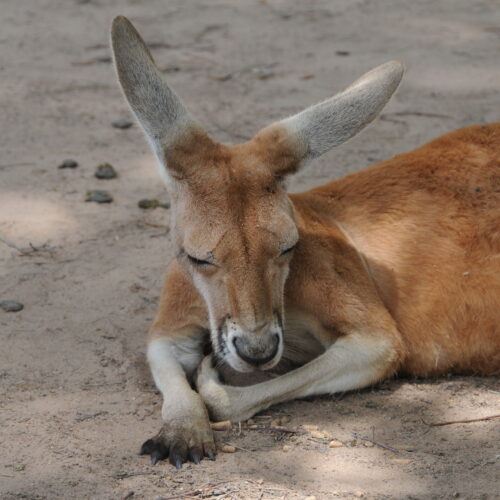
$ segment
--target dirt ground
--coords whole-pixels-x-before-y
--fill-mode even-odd
[[[280,405],[255,420],[257,428],[216,432],[217,443],[237,446],[236,454],[219,453],[217,461],[185,466],[179,472],[165,462],[151,468],[147,458],[136,455],[141,443],[160,427],[160,404],[145,363],[145,333],[155,311],[165,266],[171,256],[168,238],[169,210],[141,210],[136,203],[143,198],[167,199],[151,155],[137,125],[125,130],[112,128],[111,121],[130,117],[116,82],[107,42],[110,22],[117,13],[129,16],[143,34],[166,77],[216,139],[234,143],[249,137],[264,125],[329,96],[372,67],[389,59],[403,59],[408,69],[400,89],[379,120],[362,135],[327,155],[292,180],[293,191],[303,190],[417,146],[449,130],[474,123],[500,120],[500,6],[495,0],[384,1],[368,0],[241,1],[1,0],[0,15],[0,236],[29,251],[24,255],[0,241],[0,300],[16,300],[25,305],[21,312],[0,312],[0,495],[1,499],[172,498],[233,498],[266,500],[284,498],[454,498],[499,499],[500,420],[432,427],[423,422],[479,418],[499,413],[500,383],[496,378],[454,377],[430,381],[396,380],[366,391]],[[108,189],[115,201],[106,205],[83,202],[88,189]],[[100,180],[93,177],[97,164],[110,161],[119,173],[116,179]],[[67,157],[80,163],[77,169],[57,169]],[[299,433],[274,432],[265,428],[281,424]],[[344,446],[329,449],[329,439],[339,440]],[[369,438],[394,450],[359,439],[355,435]]]

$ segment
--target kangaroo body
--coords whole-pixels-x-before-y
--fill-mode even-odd
[[[375,68],[338,95],[264,129],[246,143],[228,147],[212,140],[162,79],[142,39],[127,19],[120,17],[113,22],[112,42],[118,76],[126,97],[151,144],[172,200],[171,232],[176,254],[168,269],[156,318],[149,332],[148,359],[156,385],[163,394],[162,416],[165,424],[157,435],[143,444],[142,452],[152,456],[152,464],[166,457],[179,468],[183,461],[215,457],[215,447],[208,419],[242,421],[268,406],[298,397],[339,392],[365,387],[398,373],[419,376],[434,376],[449,373],[496,374],[500,369],[500,124],[474,126],[450,133],[410,153],[400,155],[365,170],[304,193],[287,195],[285,179],[325,152],[353,136],[374,119],[397,88],[404,69],[396,60]],[[242,372],[254,382],[247,386],[233,385]],[[225,384],[214,365],[225,368]],[[213,355],[203,358],[208,341]]]

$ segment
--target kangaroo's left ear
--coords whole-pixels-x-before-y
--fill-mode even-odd
[[[278,154],[284,153],[274,166],[278,174],[292,173],[305,163],[323,154],[332,148],[350,139],[376,118],[398,87],[404,71],[404,65],[398,61],[391,61],[373,69],[354,82],[346,90],[327,100],[263,129],[255,138],[259,143],[268,142],[271,150]]]

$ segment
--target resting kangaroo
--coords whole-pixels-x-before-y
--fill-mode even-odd
[[[373,69],[336,96],[261,130],[251,141],[230,147],[213,141],[163,81],[143,40],[128,20],[118,16],[112,25],[112,43],[118,76],[125,95],[153,149],[172,200],[171,231],[176,254],[168,269],[156,318],[150,330],[147,354],[154,381],[165,399],[162,407],[163,429],[143,445],[142,452],[151,455],[153,464],[166,457],[177,467],[189,459],[197,463],[205,456],[214,459],[215,448],[209,419],[240,421],[275,403],[306,396],[333,393],[366,387],[398,373],[422,377],[454,373],[495,374],[500,367],[500,124],[473,126],[447,134],[412,152],[400,155],[360,172],[301,194],[287,195],[284,180],[323,153],[354,136],[376,117],[398,86],[403,72],[402,64],[392,61]],[[213,358],[238,372],[275,373],[274,377],[250,386],[225,385],[219,378]],[[203,356],[206,345],[211,344],[212,358]]]

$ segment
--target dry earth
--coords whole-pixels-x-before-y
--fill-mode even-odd
[[[172,498],[202,487],[196,498],[348,498],[499,498],[499,420],[431,428],[421,421],[477,418],[499,413],[499,379],[455,377],[433,381],[397,380],[363,392],[280,405],[257,421],[261,427],[281,417],[290,430],[312,425],[345,445],[334,449],[310,433],[287,436],[264,430],[217,432],[218,443],[239,446],[235,454],[219,454],[217,461],[185,466],[179,472],[164,462],[153,468],[136,450],[160,425],[160,398],[155,392],[144,360],[144,334],[153,316],[166,263],[170,260],[168,209],[142,210],[136,204],[142,198],[166,198],[151,155],[137,125],[125,131],[110,127],[113,120],[129,117],[109,61],[108,28],[113,15],[129,15],[153,47],[153,53],[168,79],[217,139],[232,143],[250,136],[260,127],[330,95],[373,66],[396,57],[409,67],[399,92],[374,126],[295,177],[292,188],[300,191],[417,146],[446,131],[468,124],[500,120],[500,4],[493,0],[386,1],[340,0],[267,1],[3,0],[0,5],[0,235],[21,247],[49,245],[51,252],[36,250],[24,256],[0,241],[0,298],[22,301],[25,310],[15,313],[0,312],[0,495],[1,499],[108,498]],[[115,201],[107,206],[83,202],[86,190],[109,189]],[[93,176],[97,163],[111,162],[119,172],[116,180],[98,180]],[[400,449],[398,453],[353,441],[353,432]],[[79,161],[75,170],[56,168],[67,157]]]

